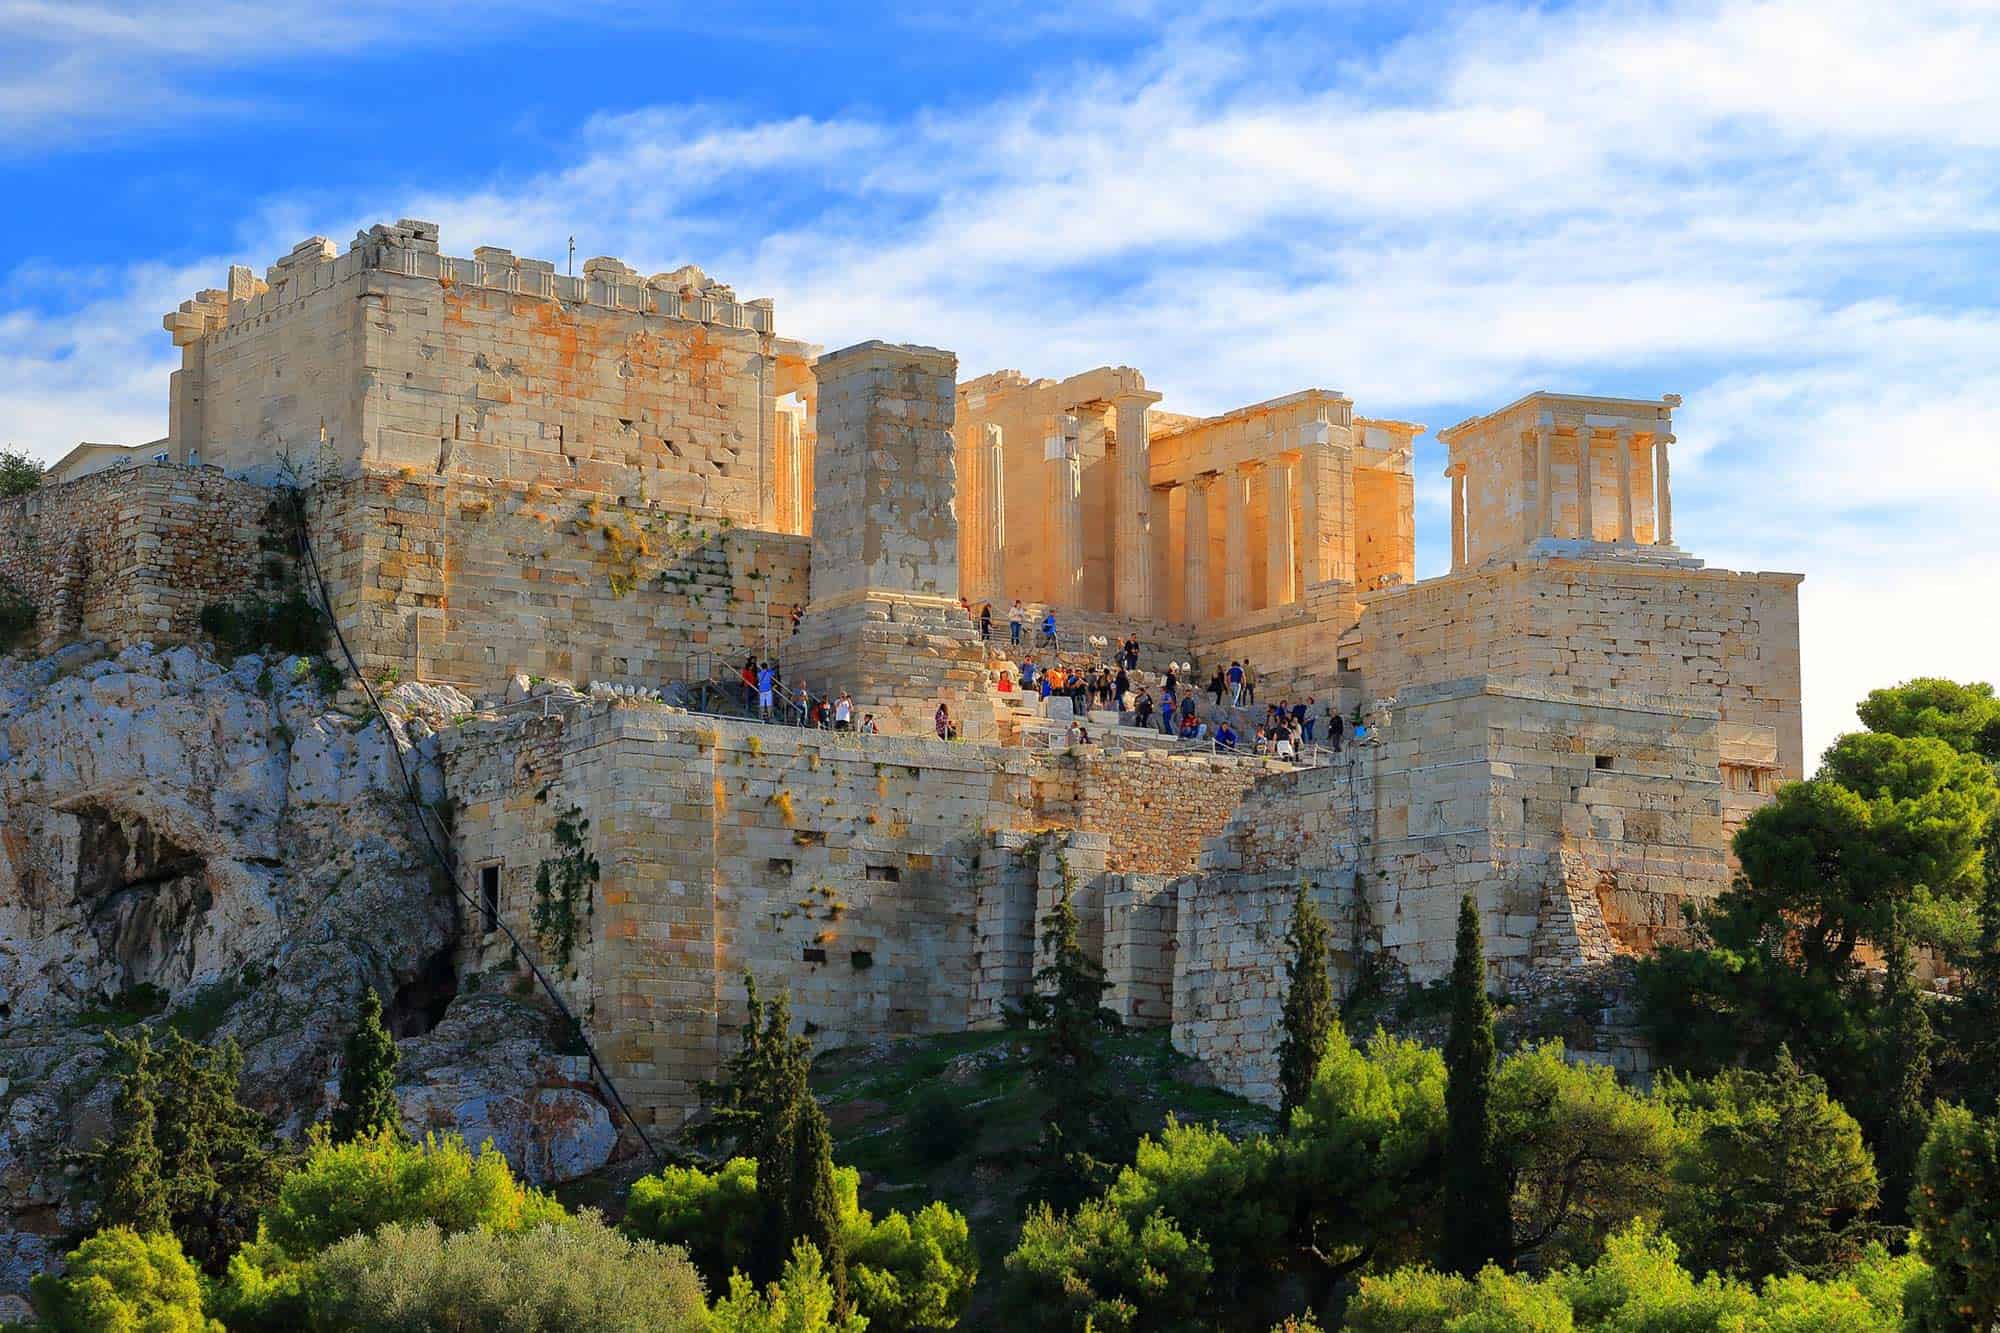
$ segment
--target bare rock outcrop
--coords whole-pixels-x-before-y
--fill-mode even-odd
[[[446,687],[405,685],[385,698],[391,724],[330,706],[307,659],[248,656],[220,665],[193,648],[136,646],[114,656],[84,644],[34,662],[0,661],[0,1291],[17,1290],[89,1216],[88,1195],[62,1157],[108,1134],[114,1084],[103,1028],[150,1020],[207,1040],[233,1036],[243,1049],[245,1093],[291,1135],[323,1116],[360,985],[375,985],[411,1060],[406,1080],[413,1121],[515,1149],[529,1173],[553,1180],[599,1165],[610,1153],[609,1121],[531,1003],[513,997],[458,995],[451,955],[460,918],[453,893],[425,855],[397,760],[418,778],[426,801],[440,797],[432,736],[471,703]]]

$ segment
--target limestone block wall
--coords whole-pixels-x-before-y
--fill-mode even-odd
[[[592,822],[586,837],[602,868],[586,938],[568,984],[625,1093],[666,1124],[695,1105],[694,1083],[711,1075],[743,1020],[743,971],[768,991],[790,989],[796,1018],[821,1046],[898,1034],[956,1030],[994,1018],[1025,989],[1039,876],[1021,869],[1034,803],[1029,756],[1021,752],[733,723],[650,706],[572,706],[552,720],[539,718],[534,699],[504,715],[452,729],[443,746],[448,785],[459,801],[455,834],[468,867],[501,859],[502,912],[522,930],[532,910],[535,871],[557,814],[574,805]]]
[[[1077,828],[1108,837],[1105,868],[1116,874],[1182,874],[1195,869],[1203,840],[1224,830],[1245,792],[1266,767],[1239,759],[1200,754],[1182,755],[1137,749],[1110,752],[1091,745],[1047,756],[1046,763],[1070,788],[1059,795],[1053,781],[1043,795],[1045,809],[1052,800],[1062,799]]]
[[[1123,874],[1107,877],[1102,895],[1103,923],[1101,960],[1110,989],[1105,1000],[1126,1026],[1153,1027],[1170,1025],[1173,1014],[1178,895],[1172,876],[1156,874]]]
[[[35,652],[44,652],[75,638],[102,639],[117,650],[141,640],[161,641],[196,634],[201,608],[246,592],[255,585],[274,492],[204,469],[150,464],[95,474],[0,502],[0,574],[37,608]]]
[[[1567,691],[1604,695],[1624,692],[1671,697],[1717,708],[1725,721],[1767,728],[1782,778],[1804,777],[1796,575],[1661,567],[1626,561],[1550,559],[1499,563],[1364,599],[1358,662],[1372,694],[1393,696],[1404,687],[1475,674],[1539,682]]]
[[[491,691],[516,673],[656,686],[713,670],[730,679],[746,654],[784,659],[790,646],[790,610],[806,601],[809,556],[806,538],[735,527],[711,516],[631,505],[527,483],[367,474],[316,488],[312,521],[338,614],[364,669]]]

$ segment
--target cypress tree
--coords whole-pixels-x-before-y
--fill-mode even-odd
[[[133,1043],[111,1038],[114,1048],[132,1060],[132,1068],[122,1076],[115,1107],[119,1120],[118,1134],[103,1151],[104,1193],[101,1221],[105,1226],[127,1226],[143,1235],[171,1231],[170,1198],[162,1167],[162,1156],[156,1140],[157,1117],[155,1099],[158,1083],[149,1038],[143,1034]]]
[[[797,1091],[797,1109],[793,1116],[792,1153],[788,1202],[790,1245],[801,1239],[811,1242],[821,1254],[833,1289],[836,1315],[843,1316],[848,1312],[847,1276],[829,1127],[825,1114],[801,1078]]]
[[[1288,1129],[1295,1109],[1303,1103],[1310,1089],[1333,1027],[1339,1020],[1328,969],[1328,931],[1302,879],[1296,892],[1292,919],[1287,938],[1291,953],[1287,963],[1287,992],[1283,1010],[1283,1030],[1279,1047],[1280,1085],[1280,1126]]]
[[[395,1092],[395,1078],[399,1057],[395,1043],[383,1024],[380,997],[372,986],[364,986],[356,1025],[346,1044],[338,1103],[332,1117],[332,1134],[337,1143],[386,1131],[401,1135],[400,1109]]]
[[[1490,1101],[1496,1059],[1492,1009],[1487,996],[1479,914],[1473,894],[1466,894],[1461,901],[1451,988],[1452,1008],[1450,1030],[1444,1054],[1448,1078],[1446,1093],[1447,1126],[1444,1171],[1443,1261],[1447,1269],[1471,1278],[1488,1263],[1505,1257],[1511,1247],[1511,1213],[1504,1173],[1498,1160]]]
[[[1899,1226],[1908,1220],[1910,1192],[1914,1186],[1922,1146],[1929,1132],[1928,1095],[1932,1069],[1932,1031],[1912,974],[1908,942],[1898,911],[1892,911],[1887,943],[1884,994],[1887,1016],[1883,1041],[1884,1058],[1880,1084],[1889,1099],[1882,1122],[1877,1128],[1876,1152],[1881,1179],[1881,1209],[1884,1220]]]

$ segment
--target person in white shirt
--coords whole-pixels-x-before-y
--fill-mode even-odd
[[[1021,644],[1023,626],[1025,622],[1025,610],[1020,600],[1016,598],[1009,613],[1011,644],[1016,645]]]
[[[834,725],[836,730],[845,731],[850,729],[852,721],[852,698],[844,689],[836,700],[834,707]]]

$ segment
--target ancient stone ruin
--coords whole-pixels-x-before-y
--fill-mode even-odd
[[[742,972],[784,988],[820,1044],[997,1023],[1032,983],[1037,916],[1068,886],[1127,1021],[1162,1026],[1233,1089],[1272,1098],[1285,919],[1303,881],[1332,920],[1343,975],[1377,963],[1424,982],[1448,971],[1460,895],[1478,895],[1495,986],[1517,986],[1654,945],[1727,883],[1729,832],[1782,780],[1802,776],[1797,575],[1711,570],[1673,544],[1668,466],[1677,398],[1616,399],[1538,392],[1445,431],[1453,511],[1450,573],[1416,579],[1411,461],[1419,424],[1362,417],[1342,393],[1311,388],[1207,418],[1173,414],[1136,369],[1106,366],[1054,381],[1005,370],[961,381],[950,351],[871,342],[829,353],[779,334],[771,301],[744,301],[694,267],[648,276],[601,257],[574,277],[490,246],[452,259],[431,224],[404,220],[335,245],[308,239],[258,278],[242,267],[165,318],[181,351],[161,454],[0,505],[0,571],[37,606],[41,650],[86,636],[120,648],[195,637],[200,610],[254,580],[278,487],[298,487],[337,620],[368,678],[452,686],[482,703],[437,740],[452,837],[475,902],[458,926],[460,976],[511,971],[501,920],[529,939],[568,811],[599,867],[563,957],[545,957],[642,1120],[677,1124],[742,1019]],[[1230,662],[1250,663],[1257,704],[1229,715],[1245,724],[1280,699],[1368,720],[1368,739],[1299,764],[1185,746],[1112,710],[1086,718],[1091,743],[1070,744],[1069,713],[996,686],[1032,650],[1044,665],[1104,658],[1129,635],[1142,645],[1138,684],[1157,694],[1170,663],[1195,691]],[[746,657],[780,664],[785,691],[849,696],[882,734],[815,730],[686,708],[733,686]],[[184,965],[167,917],[124,915],[165,971]],[[102,855],[135,856],[112,821],[77,813]],[[155,877],[194,873],[160,843]],[[1028,621],[1023,648],[1007,642],[1016,598]],[[1043,612],[1056,614],[1058,643],[1036,647]],[[942,702],[961,739],[934,738]]]

